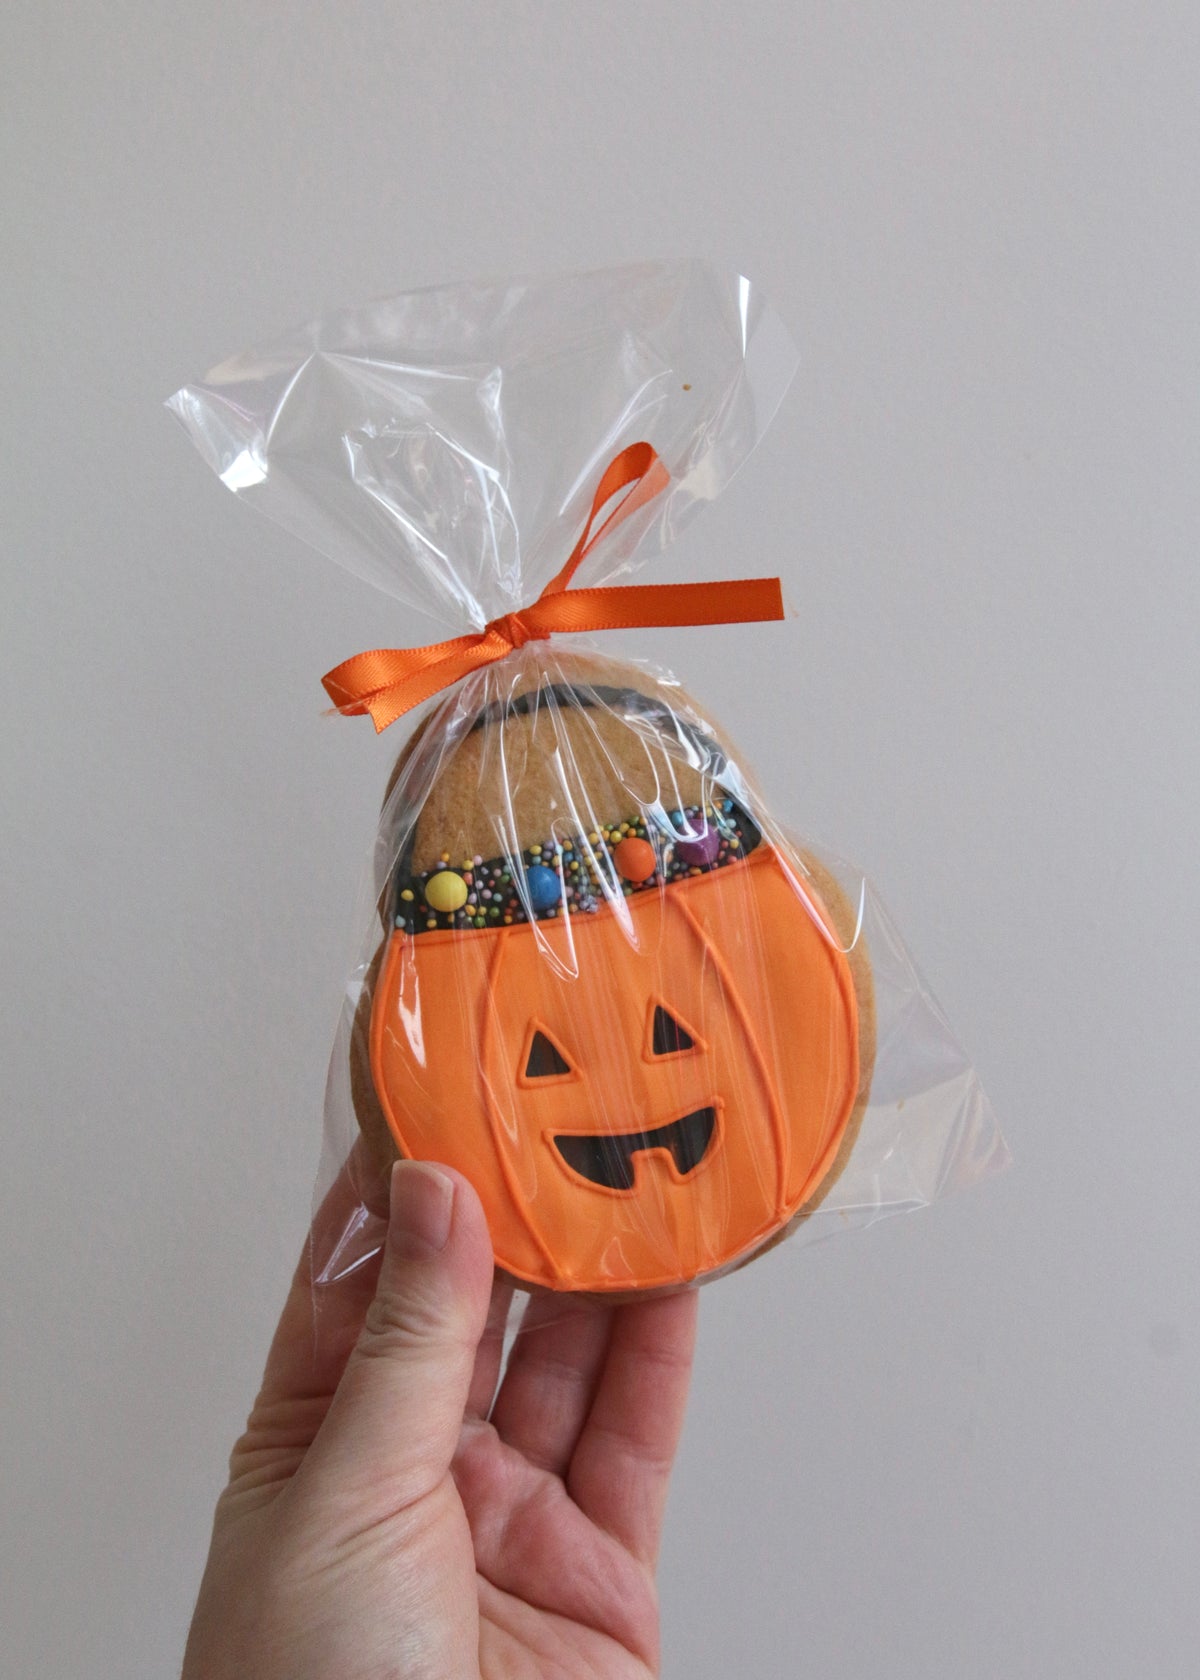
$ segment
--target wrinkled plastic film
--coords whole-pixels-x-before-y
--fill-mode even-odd
[[[606,1296],[678,1287],[723,1274],[789,1235],[796,1244],[927,1204],[1004,1164],[1004,1146],[976,1075],[867,879],[778,820],[721,727],[663,671],[617,661],[566,638],[529,644],[463,680],[385,738],[395,750],[329,1073],[318,1203],[336,1189],[314,1224],[314,1276],[330,1284],[368,1261],[382,1243],[387,1168],[398,1153],[443,1161],[467,1173],[482,1194],[500,1269],[526,1289]],[[629,443],[649,441],[670,472],[668,486],[594,546],[575,580],[582,587],[623,581],[661,552],[741,465],[780,402],[795,356],[778,319],[748,282],[695,264],[656,264],[597,274],[419,292],[325,319],[224,365],[170,403],[223,481],[291,530],[413,611],[461,633],[531,604],[572,551],[604,468]]]
[[[795,369],[795,351],[776,315],[744,277],[720,275],[701,263],[655,264],[567,277],[433,289],[332,315],[225,362],[169,400],[202,455],[229,489],[333,560],[414,610],[461,632],[529,603],[561,566],[583,524],[599,475],[622,446],[648,438],[672,474],[669,490],[592,554],[576,580],[580,587],[616,582],[673,543],[698,509],[726,485],[774,415]]]

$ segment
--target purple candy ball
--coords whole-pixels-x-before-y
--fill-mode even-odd
[[[680,860],[689,866],[703,866],[711,864],[717,856],[720,848],[720,836],[716,828],[709,828],[692,837],[675,841],[675,853]]]

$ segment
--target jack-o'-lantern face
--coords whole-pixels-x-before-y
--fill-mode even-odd
[[[391,936],[372,1007],[371,1058],[376,1090],[402,1155],[448,1163],[473,1180],[486,1208],[498,1263],[520,1280],[557,1289],[597,1291],[660,1287],[702,1276],[760,1247],[811,1197],[831,1167],[854,1107],[859,1083],[855,989],[847,960],[822,907],[772,848],[763,842],[726,869],[713,855],[644,891],[570,915],[509,920],[474,887],[468,905],[445,874],[430,878]],[[545,883],[530,863],[522,901],[531,912]],[[558,889],[568,895],[570,878],[559,858]],[[640,854],[626,852],[626,866],[636,874]]]

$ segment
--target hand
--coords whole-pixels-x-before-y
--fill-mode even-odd
[[[607,1307],[555,1295],[534,1298],[497,1392],[509,1291],[493,1284],[492,1250],[482,1208],[468,1181],[447,1169],[404,1162],[393,1169],[388,1237],[381,1257],[319,1293],[334,1300],[316,1336],[309,1261],[299,1267],[271,1349],[260,1395],[231,1459],[231,1478],[217,1505],[211,1548],[187,1647],[182,1680],[642,1680],[658,1671],[658,1617],[654,1575],[667,1483],[682,1423],[695,1331],[695,1292]],[[317,1217],[339,1231],[360,1200],[347,1170]]]

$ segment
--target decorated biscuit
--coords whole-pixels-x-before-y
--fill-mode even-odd
[[[356,1041],[358,1110],[368,1134],[383,1120],[401,1156],[441,1161],[465,1173],[482,1196],[499,1266],[526,1285],[562,1290],[617,1292],[674,1286],[744,1261],[773,1241],[821,1195],[844,1159],[866,1096],[873,1045],[870,979],[845,903],[830,877],[771,843],[753,817],[747,791],[721,746],[686,720],[675,692],[638,675],[572,661],[570,682],[539,673],[522,690],[485,703],[442,762],[417,814],[403,817],[403,841],[382,902],[387,924]]]

